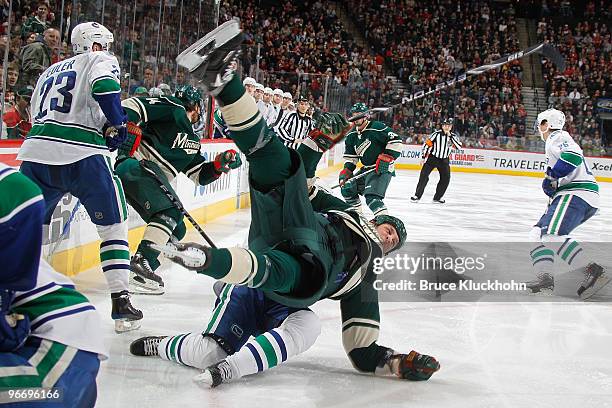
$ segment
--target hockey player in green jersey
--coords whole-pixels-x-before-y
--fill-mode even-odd
[[[362,119],[355,120],[353,127],[347,136],[345,142],[344,167],[339,176],[339,182],[341,186],[341,192],[347,203],[351,205],[357,211],[361,211],[360,195],[364,195],[367,205],[375,216],[389,213],[383,201],[389,184],[394,174],[394,162],[401,155],[402,142],[398,135],[382,122],[372,121],[367,116]],[[349,111],[351,116],[367,112],[367,106],[362,103],[355,103]],[[359,172],[363,172],[374,169],[371,173],[353,181],[349,180],[354,176],[357,165],[360,161],[363,165]]]
[[[403,354],[377,344],[379,321],[378,296],[372,284],[374,277],[372,260],[400,247],[407,237],[403,221],[388,215],[379,215],[371,223],[355,212],[343,201],[312,186],[309,192],[307,179],[313,181],[316,166],[323,153],[341,139],[349,125],[340,114],[321,114],[317,127],[303,143],[298,152],[287,148],[267,126],[252,97],[247,94],[237,75],[227,68],[239,49],[242,38],[237,21],[230,21],[217,28],[178,57],[177,61],[188,68],[217,100],[235,143],[248,159],[251,202],[251,223],[248,249],[239,247],[214,249],[195,244],[169,243],[158,249],[175,262],[226,283],[220,294],[215,312],[204,335],[198,333],[169,337],[149,337],[136,340],[131,347],[132,354],[155,355],[203,369],[216,358],[236,352],[206,369],[201,380],[213,386],[271,367],[303,351],[312,345],[318,333],[309,306],[321,299],[327,298],[340,301],[343,323],[343,344],[352,364],[360,371],[381,375],[393,374],[403,379],[426,380],[440,367],[435,358],[414,352]],[[280,323],[294,315],[302,315],[288,325]],[[232,317],[225,314],[227,310],[237,314]],[[238,318],[235,331],[231,323]],[[251,334],[256,338],[246,343]]]
[[[154,271],[159,267],[158,252],[149,247],[151,243],[162,245],[171,239],[181,240],[186,232],[182,214],[161,189],[158,181],[146,169],[152,170],[164,183],[166,188],[176,196],[171,184],[177,175],[181,172],[198,184],[205,185],[217,180],[222,174],[240,166],[241,160],[236,151],[231,150],[218,154],[214,161],[206,162],[200,151],[200,139],[193,133],[192,124],[199,120],[201,97],[200,92],[189,84],[178,89],[174,96],[146,97],[132,97],[121,102],[128,116],[128,139],[121,147],[115,171],[121,179],[124,186],[128,203],[135,209],[147,224],[143,238],[130,262],[133,273],[131,275],[132,291],[151,294],[163,294],[163,281]]]

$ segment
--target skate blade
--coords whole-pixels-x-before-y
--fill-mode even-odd
[[[134,279],[130,276],[128,292],[132,294],[143,295],[164,295],[165,291],[164,287],[153,281],[147,280],[143,283]]]
[[[212,50],[220,48],[231,40],[240,35],[241,31],[237,20],[230,20],[219,26],[197,41],[176,57],[177,64],[187,69],[191,72],[195,71],[199,67],[206,62]]]
[[[194,269],[202,268],[205,264],[206,260],[206,254],[201,250],[197,248],[188,248],[182,251],[181,251],[171,244],[161,245],[151,244],[150,247],[160,252],[165,257],[187,268]]]
[[[598,293],[602,289],[609,284],[612,279],[606,274],[602,274],[594,283],[592,286],[586,289],[579,295],[580,299],[584,300],[588,299]]]
[[[213,388],[213,380],[209,370],[206,370],[201,373],[193,377],[193,381],[199,385],[202,386],[206,386],[210,388]]]
[[[138,320],[116,319],[118,320],[114,320],[115,324],[115,332],[119,334],[139,329],[141,325],[139,320]]]

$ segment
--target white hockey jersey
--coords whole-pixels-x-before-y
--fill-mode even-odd
[[[67,277],[53,270],[48,263],[41,259],[37,279],[36,286],[31,290],[23,292],[16,292],[11,308],[15,312],[29,316],[31,325],[31,335],[40,338],[58,342],[82,350],[97,353],[102,360],[108,358],[108,350],[104,343],[104,335],[99,314],[86,297],[76,290],[73,282]]]
[[[276,122],[280,109],[280,104],[278,105],[270,104],[267,111],[265,116],[264,117],[268,126],[273,126]]]
[[[554,197],[571,194],[575,195],[581,198],[594,208],[599,208],[599,187],[594,176],[590,170],[588,164],[585,159],[581,148],[573,139],[568,132],[561,130],[557,130],[550,134],[545,143],[546,160],[547,166],[553,168],[558,161],[562,160],[571,164],[577,168],[564,177],[559,179],[558,186]]]
[[[103,51],[80,54],[52,65],[42,73],[37,82],[31,102],[33,126],[22,146],[17,159],[53,165],[69,164],[96,154],[110,155],[101,129],[106,121],[104,113],[92,95],[101,95],[121,92],[119,79],[120,69],[116,57]]]

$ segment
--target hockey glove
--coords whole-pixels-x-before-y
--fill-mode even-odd
[[[215,170],[219,173],[228,173],[231,169],[235,169],[239,167],[242,163],[239,153],[235,150],[231,149],[224,152],[220,153],[215,157],[214,164]]]
[[[394,169],[394,163],[395,159],[391,156],[382,152],[377,158],[375,170],[377,174],[393,173]]]
[[[0,289],[0,296],[0,352],[11,352],[16,350],[24,344],[30,334],[30,321],[28,316],[13,313],[9,313],[11,303],[15,292],[4,289]]]
[[[434,373],[440,369],[440,365],[434,357],[421,354],[413,350],[408,354],[392,354],[387,356],[383,363],[387,366],[390,371],[399,378],[414,381],[421,381],[428,380]]]
[[[555,177],[551,175],[552,171],[551,167],[547,167],[546,175],[542,182],[542,188],[545,194],[550,197],[553,197],[558,187],[558,179]]]
[[[127,135],[127,129],[125,124],[117,126],[110,126],[106,129],[105,134],[106,140],[106,144],[111,152],[117,150],[120,145],[126,141]]]
[[[345,167],[340,173],[339,176],[339,186],[343,186],[353,177],[353,173],[350,169]]]
[[[124,142],[119,146],[118,151],[119,155],[131,157],[139,146],[141,141],[142,135],[142,130],[138,125],[133,122],[127,122],[127,136]]]
[[[351,124],[339,113],[321,113],[317,111],[314,116],[316,128],[310,131],[309,138],[324,152],[328,150],[343,139],[351,128]]]

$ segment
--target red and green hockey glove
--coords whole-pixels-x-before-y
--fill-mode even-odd
[[[414,381],[421,381],[428,380],[434,373],[440,369],[440,364],[434,357],[421,354],[413,350],[408,354],[394,354],[388,357],[385,363],[393,374],[402,379]]]
[[[309,132],[309,137],[323,152],[328,150],[343,139],[351,128],[351,124],[340,113],[321,113],[318,111],[314,116],[315,126],[316,128]]]
[[[231,149],[224,152],[217,154],[214,161],[214,166],[217,173],[228,173],[231,169],[235,169],[239,167],[242,163],[239,153],[235,149]]]
[[[382,152],[377,158],[375,170],[377,174],[393,173],[394,169],[394,163],[395,159],[391,156]]]
[[[340,173],[339,176],[339,185],[342,186],[350,179],[353,177],[353,173],[350,169],[345,167]]]
[[[126,126],[127,128],[127,137],[119,147],[118,150],[119,155],[131,157],[137,149],[140,144],[142,136],[142,130],[136,123],[128,121]]]

